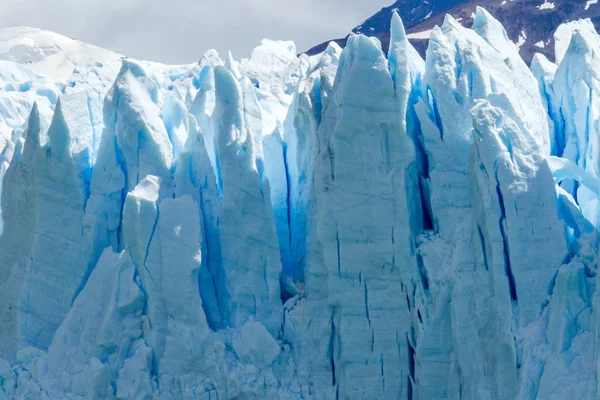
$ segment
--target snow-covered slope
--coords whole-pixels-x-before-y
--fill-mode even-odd
[[[27,27],[0,28],[0,60],[5,60],[27,65],[27,67],[39,74],[49,77],[59,82],[66,82],[77,66],[84,66],[98,62],[108,62],[118,60],[123,57],[114,52],[91,45],[48,31]]]
[[[23,127],[34,102],[43,103],[43,107],[53,107],[66,86],[73,87],[79,82],[104,93],[112,83],[120,66],[121,56],[113,52],[80,42],[52,32],[26,27],[0,28],[0,88],[0,108],[0,151],[13,130]]]
[[[110,86],[119,69],[121,56],[113,52],[83,43],[52,32],[26,27],[0,28],[0,87],[0,108],[0,152],[14,129],[22,127],[25,122],[34,102],[43,103],[43,107],[53,107],[68,82],[70,87],[75,86],[78,80],[88,86],[103,91],[101,86]],[[92,81],[93,77],[88,75],[95,75],[104,85]],[[80,79],[82,74],[87,76]]]
[[[397,13],[391,18],[389,49],[382,49],[379,40],[352,34],[344,51],[333,42],[319,55],[297,57],[293,43],[264,41],[248,59],[237,61],[210,51],[196,64],[177,66],[110,58],[78,66],[65,82],[43,76],[16,62],[0,63],[0,76],[28,101],[36,100],[23,128],[14,130],[1,155],[3,228],[0,241],[0,399],[355,399],[597,399],[600,394],[598,290],[600,165],[597,58],[600,39],[589,20],[561,26],[556,47],[558,66],[539,54],[529,69],[499,22],[479,7],[470,30],[450,16],[431,31],[426,61],[413,48]],[[20,113],[0,109],[4,121]]]

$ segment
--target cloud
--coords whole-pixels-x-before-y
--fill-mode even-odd
[[[326,40],[345,36],[355,25],[393,0],[320,0],[164,0],[3,0],[0,9],[0,27],[24,25],[47,29],[133,57],[172,63],[196,62],[207,49],[216,48],[221,54],[231,49],[236,57],[246,57],[262,38],[293,40],[300,52]]]

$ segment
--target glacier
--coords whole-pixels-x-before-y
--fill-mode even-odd
[[[422,59],[409,42],[399,15],[392,15],[389,50],[374,38],[351,34],[344,50],[333,42],[318,56],[297,55],[293,42],[264,40],[246,60],[207,51],[196,64],[173,66],[131,59],[45,31],[17,27],[0,31],[0,399],[500,399],[597,399],[600,395],[600,293],[597,289],[600,237],[600,85],[598,65],[600,38],[589,19],[566,23],[556,31],[556,64],[539,54],[526,66],[498,20],[479,7],[470,30],[450,17],[432,31],[426,59]]]

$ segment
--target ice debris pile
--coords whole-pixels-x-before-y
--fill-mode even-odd
[[[0,248],[0,399],[221,399],[225,398],[320,399],[597,399],[600,395],[600,292],[596,290],[600,217],[600,38],[589,21],[567,23],[557,33],[557,65],[538,55],[529,69],[497,20],[479,8],[472,29],[464,28],[449,16],[432,34],[425,62],[409,44],[399,16],[392,17],[390,50],[386,55],[376,39],[353,35],[343,51],[333,43],[319,56],[297,56],[293,43],[264,41],[247,60],[222,59],[212,50],[195,65],[171,66],[125,59],[79,67],[67,81],[54,83],[19,64],[0,64],[1,96],[1,122],[14,129],[1,154],[3,232]],[[11,88],[41,88],[30,97],[36,101],[24,127],[12,122],[26,104],[10,100]]]

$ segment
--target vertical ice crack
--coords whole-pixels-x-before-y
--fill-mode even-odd
[[[340,243],[339,232],[337,222],[336,225],[336,241],[337,261],[337,265],[338,275],[341,279],[341,260],[340,247]]]
[[[115,153],[115,157],[116,163],[123,173],[124,179],[124,185],[121,191],[120,213],[119,218],[119,223],[117,229],[116,236],[117,252],[123,251],[123,242],[122,238],[123,232],[123,216],[125,201],[127,196],[129,184],[129,177],[127,165],[124,156],[119,147],[116,131],[119,119],[119,108],[121,97],[119,90],[114,90],[114,96],[116,96],[115,115],[112,128],[111,128],[113,136],[113,145]]]
[[[380,359],[380,373],[381,375],[383,388],[385,389],[385,381],[384,364],[384,359],[383,354],[381,354]]]
[[[337,382],[336,378],[335,355],[335,339],[336,335],[335,314],[335,309],[330,318],[330,331],[331,329],[328,348],[328,357],[329,357],[332,376],[332,386],[336,386]]]
[[[96,161],[96,144],[97,134],[94,122],[90,97],[89,94],[86,94],[87,102],[87,112],[92,132],[92,142],[90,150],[90,157],[89,164],[85,171],[80,172],[79,174],[82,178],[84,182],[84,190],[83,209],[85,212],[89,198],[91,194],[91,181],[93,168]]]
[[[434,228],[433,218],[431,209],[431,202],[429,193],[425,186],[425,182],[428,178],[428,161],[426,161],[425,171],[427,173],[422,176],[417,177],[418,181],[418,186],[421,203],[422,217],[423,221],[423,230],[433,230]],[[424,159],[427,159],[426,155]]]
[[[288,158],[287,144],[283,143],[282,147],[283,155],[283,162],[285,171],[286,199],[286,212],[288,232],[288,246],[287,250],[290,261],[294,266],[293,270],[295,270],[296,261],[292,259],[292,221],[291,198],[291,177],[289,169]]]
[[[118,149],[116,142],[116,136],[115,138],[115,151],[118,163],[124,175],[124,179],[125,181],[124,186],[121,190],[121,194],[119,223],[117,228],[116,237],[117,247],[116,251],[119,252],[123,250],[124,245],[122,235],[123,237],[123,220],[124,206],[126,199],[128,191],[128,171],[125,163],[122,159],[122,155]]]
[[[469,97],[472,98],[473,98],[473,87],[474,83],[473,70],[469,71],[467,78],[468,78],[468,85]]]
[[[426,294],[430,293],[429,292],[429,280],[426,268],[425,267],[422,255],[420,253],[416,253],[416,258],[419,276],[421,281],[421,283]]]
[[[216,310],[209,310],[210,305],[212,302],[207,301],[208,297],[208,294],[203,294],[201,287],[205,287],[199,284],[199,288],[200,296],[202,299],[202,306],[206,316],[209,327],[214,331],[218,329],[220,324],[210,316],[214,314],[221,316],[222,315],[218,298],[219,290],[217,285],[215,273],[218,269],[218,265],[214,265],[220,260],[214,260],[212,253],[213,250],[212,243],[213,232],[208,231],[209,227],[207,221],[209,216],[205,208],[205,202],[203,190],[200,186],[198,190],[199,196],[199,206],[201,217],[201,233],[206,254],[206,269],[210,277],[210,290],[214,293],[210,293],[210,297],[214,296]],[[193,171],[192,165],[190,165],[190,171]],[[199,283],[201,280],[201,276],[199,273]],[[190,163],[193,161],[190,157]]]
[[[410,121],[414,125],[410,135],[414,146],[417,171],[414,178],[417,184],[422,216],[422,229],[427,230],[433,230],[434,226],[429,188],[427,183],[429,179],[429,158],[424,145],[424,139],[423,134],[419,120],[413,107],[411,110],[412,119],[409,119],[407,114],[407,125]],[[442,129],[441,125],[438,125],[438,129]],[[427,95],[430,96],[430,90]]]
[[[334,153],[331,147],[331,143],[329,143],[327,147],[328,154],[330,163],[331,173],[331,177],[332,181],[335,181],[335,171],[334,166],[335,168],[334,157]]]
[[[139,274],[139,270],[136,265],[133,280],[135,284],[139,289],[142,293],[144,297],[144,302],[142,314],[143,318],[145,317],[148,324],[151,329],[152,327],[152,321],[149,317],[148,300],[149,296],[147,291]],[[150,375],[153,382],[157,382],[156,383],[158,387],[158,378],[159,374],[158,367],[158,361],[156,357],[156,354],[152,346],[147,339],[146,334],[143,329],[135,339],[141,339],[148,348],[152,349],[152,359],[150,365]]]
[[[160,213],[158,203],[156,206],[156,215],[152,228],[146,248],[143,264],[144,269],[148,274],[151,280],[154,282],[154,280],[152,274],[146,265],[149,254],[150,248],[152,242],[156,232],[159,219],[159,215]]]
[[[96,157],[96,142],[98,138],[98,134],[96,131],[92,109],[91,99],[89,94],[87,94],[87,105],[88,117],[90,121],[90,124],[92,132],[92,140],[91,157],[94,163],[95,163]]]
[[[558,128],[560,126],[564,127],[565,125],[564,117],[562,112],[559,112],[557,116],[551,111],[553,102],[550,94],[547,89],[545,83],[542,87],[542,95],[546,105],[547,105],[548,116],[553,123],[554,132],[550,132],[553,136],[554,142],[554,147],[551,152],[551,155],[559,157],[563,156],[565,144],[564,131]],[[555,118],[561,119],[558,122]]]
[[[218,200],[221,201],[222,200],[223,192],[223,184],[221,170],[219,154],[217,150],[216,145],[213,150],[213,151],[215,155],[215,167],[216,183],[218,196]],[[262,182],[261,180],[261,184],[262,186]],[[261,190],[262,192],[262,187]]]
[[[594,98],[592,89],[590,86],[588,94],[588,98],[590,99],[590,103],[586,109],[586,117],[585,140],[585,145],[584,154],[579,156],[583,158],[582,162],[583,168],[585,171],[587,168],[587,157],[590,146],[590,128],[591,130],[590,124],[591,110],[593,105],[593,100]]]
[[[392,273],[394,272],[396,265],[396,255],[395,236],[395,228],[396,227],[392,226],[391,231],[392,255]]]
[[[432,92],[428,86],[427,91],[427,96],[428,102],[433,114],[432,117],[434,123],[437,127],[439,131],[440,135],[440,139],[443,143],[444,139],[444,132],[443,127],[435,99]]]
[[[505,229],[505,222],[506,218],[504,201],[499,182],[496,176],[497,185],[496,183],[496,189],[500,207],[501,215],[499,221],[499,227],[503,242],[503,247],[505,270],[508,279],[510,295],[512,302],[518,302],[517,292],[515,279],[514,275],[512,271],[510,258],[509,251],[509,245],[507,235]]]
[[[367,282],[365,279],[364,286],[364,297],[365,309],[366,317],[368,321],[369,327],[372,327],[371,322],[369,309],[368,300],[368,287]]]
[[[268,278],[267,261],[262,258],[262,256],[261,255],[261,259],[263,262],[263,269],[262,267],[263,273],[263,281],[265,286],[266,294],[267,299],[269,296],[269,289]]]
[[[455,73],[455,78],[458,83],[462,74],[463,65],[462,62],[461,54],[461,50],[459,47],[459,43],[457,42],[456,41],[454,45],[455,49],[455,62],[456,66]]]
[[[483,257],[484,259],[484,264],[486,271],[489,270],[488,258],[487,257],[486,244],[484,236],[480,225],[478,223],[477,225],[478,234],[481,244]],[[501,224],[502,226],[502,221]]]
[[[408,382],[407,399],[412,400],[413,398],[414,385],[415,369],[415,350],[411,344],[407,333],[406,338],[406,342],[408,350],[408,358],[409,369]]]

